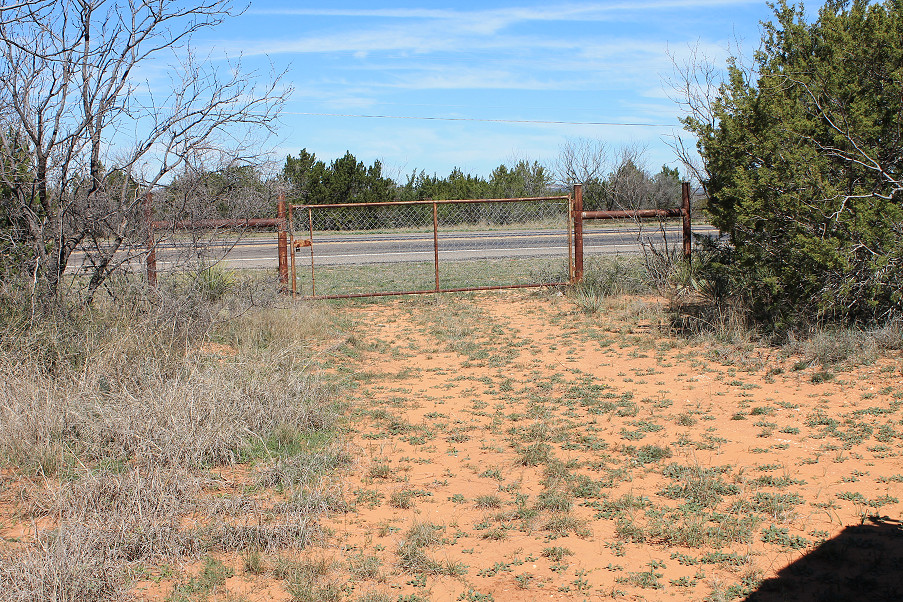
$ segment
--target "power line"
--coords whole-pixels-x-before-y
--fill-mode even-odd
[[[482,122],[511,123],[540,124],[573,125],[615,126],[626,127],[678,127],[679,124],[666,124],[631,122],[594,122],[572,121],[540,120],[500,119],[454,117],[439,117],[429,116],[425,117],[384,115],[359,114],[318,113],[310,112],[282,112],[282,114],[289,115],[334,117],[368,118],[375,119],[431,120],[436,121],[459,121]]]

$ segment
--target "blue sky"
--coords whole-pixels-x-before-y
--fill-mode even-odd
[[[306,148],[328,162],[348,150],[368,164],[379,158],[388,174],[399,179],[416,169],[445,176],[455,167],[486,176],[497,165],[523,159],[553,162],[568,138],[603,139],[611,148],[626,144],[645,147],[648,166],[655,171],[664,163],[677,164],[665,140],[679,129],[680,108],[670,99],[666,79],[673,73],[669,52],[683,58],[694,45],[720,63],[739,46],[747,55],[759,44],[761,20],[770,20],[771,12],[763,0],[654,0],[558,3],[470,1],[442,4],[427,2],[384,2],[375,8],[368,2],[338,0],[334,3],[269,0],[252,0],[246,13],[195,39],[196,45],[241,58],[245,68],[287,69],[285,82],[294,88],[273,143],[277,159]],[[589,125],[638,123],[652,126]]]

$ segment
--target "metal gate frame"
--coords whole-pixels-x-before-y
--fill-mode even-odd
[[[681,208],[661,209],[591,211],[583,211],[582,185],[578,184],[574,186],[572,197],[571,212],[574,244],[571,277],[571,284],[576,284],[582,280],[584,273],[583,232],[583,221],[598,219],[633,219],[637,220],[655,218],[682,217],[683,233],[683,256],[688,262],[691,258],[692,234],[691,225],[690,184],[682,181],[682,204]]]
[[[438,236],[438,204],[504,203],[538,201],[568,201],[567,226],[569,269],[569,284],[579,283],[584,276],[583,221],[597,219],[640,219],[682,217],[683,227],[683,256],[688,262],[691,258],[691,218],[690,183],[682,182],[682,204],[681,208],[636,210],[583,211],[582,185],[575,184],[570,195],[530,197],[503,199],[466,199],[308,205],[286,203],[284,193],[279,193],[277,218],[237,220],[222,219],[168,222],[152,220],[152,197],[149,191],[144,201],[144,216],[147,232],[147,248],[146,267],[148,284],[155,287],[157,276],[155,230],[164,228],[185,229],[212,229],[228,227],[255,228],[277,228],[278,276],[283,291],[288,292],[289,286],[293,298],[297,297],[296,252],[305,247],[311,247],[311,272],[312,294],[304,299],[328,299],[389,296],[446,292],[456,292],[541,287],[559,283],[540,283],[445,289],[440,287]],[[316,296],[315,291],[315,273],[313,249],[313,209],[400,206],[431,205],[433,210],[435,285],[434,289],[391,292]],[[293,216],[294,209],[308,210],[310,238],[295,242]]]
[[[295,253],[305,247],[310,247],[311,275],[311,295],[302,297],[304,299],[341,299],[391,296],[436,293],[532,288],[555,285],[560,283],[546,282],[523,284],[451,288],[441,288],[439,269],[438,205],[449,204],[504,203],[540,201],[568,201],[567,214],[568,223],[566,228],[568,238],[569,282],[573,283],[576,274],[573,232],[574,201],[575,197],[573,193],[568,195],[529,197],[502,199],[462,199],[361,203],[322,204],[318,205],[288,204],[288,227],[289,246],[291,250],[291,291],[293,298],[297,296],[297,279]],[[313,210],[324,209],[412,206],[421,206],[428,205],[432,206],[433,223],[433,242],[435,278],[435,287],[431,289],[330,295],[316,295],[316,284],[313,246],[314,242],[313,217]],[[295,210],[308,211],[309,238],[295,241],[293,214]]]

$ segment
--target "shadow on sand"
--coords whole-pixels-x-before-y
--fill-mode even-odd
[[[900,522],[884,517],[871,517],[863,524],[845,528],[841,533],[781,570],[776,577],[762,582],[757,590],[746,598],[746,602],[767,602],[788,601],[813,602],[868,601],[903,601],[903,527]]]

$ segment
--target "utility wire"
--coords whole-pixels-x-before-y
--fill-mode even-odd
[[[608,126],[637,127],[678,127],[679,124],[670,124],[619,122],[593,122],[571,121],[541,120],[497,119],[479,118],[435,117],[431,116],[423,117],[387,115],[351,114],[300,112],[282,112],[282,114],[290,115],[311,116],[387,119],[421,120],[486,122],[509,123],[547,124],[566,125],[585,125]]]

